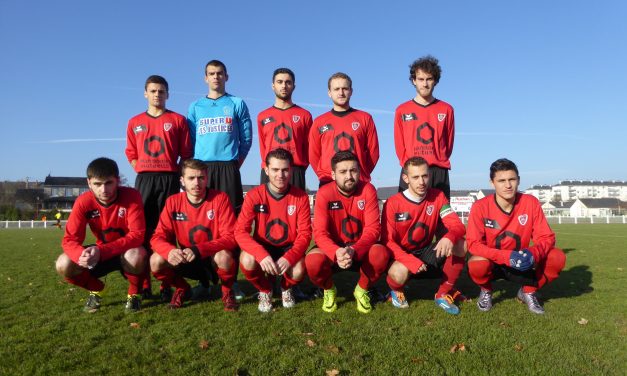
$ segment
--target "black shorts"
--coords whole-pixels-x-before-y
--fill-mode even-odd
[[[212,162],[206,162],[207,168],[207,174],[208,188],[220,190],[228,195],[233,206],[236,216],[239,214],[243,201],[243,191],[239,166],[237,161],[216,161]]]
[[[144,245],[149,251],[149,243],[153,233],[157,226],[161,212],[165,206],[166,199],[170,196],[180,191],[180,183],[178,173],[174,172],[144,172],[138,174],[135,181],[135,187],[141,194],[144,210],[146,225],[146,232]]]
[[[100,261],[96,264],[94,268],[88,270],[91,276],[98,278],[105,276],[114,271],[119,271],[124,277],[124,273],[122,268],[121,259],[122,255],[119,255],[106,260]],[[98,245],[94,244],[89,244],[83,246],[84,249],[90,247]]]
[[[507,266],[497,264],[493,264],[493,271],[492,269],[493,276],[492,280],[500,279],[504,279],[521,285],[528,286],[537,286],[538,284],[537,278],[535,272],[535,270],[531,269],[523,272]]]
[[[288,252],[292,247],[292,245],[289,245],[281,247],[270,246],[264,245],[264,248],[270,255],[275,262],[280,258],[284,256],[286,252]]]
[[[199,281],[204,287],[209,287],[209,282],[213,282],[214,286],[218,284],[218,275],[213,266],[212,257],[208,257],[202,260],[197,252],[196,254],[196,258],[193,262],[181,264],[172,269],[176,272],[176,274],[182,277]]]
[[[435,247],[438,243],[433,243],[425,247],[409,252],[410,253],[421,260],[427,267],[427,270],[416,274],[412,274],[412,278],[439,278],[442,274],[443,267],[446,260],[446,256],[438,257],[436,255]]]
[[[441,190],[445,194],[446,198],[450,200],[450,189],[449,174],[448,169],[443,168],[436,166],[429,166],[430,176],[429,187],[434,188]],[[407,183],[405,183],[402,177],[403,173],[402,169],[401,169],[399,181],[399,186],[398,191],[401,192],[407,189],[408,187]]]
[[[306,167],[298,166],[292,166],[292,171],[290,179],[290,185],[303,189],[301,190],[306,190],[306,184],[305,180],[306,171]],[[266,184],[269,180],[267,175],[263,169],[261,169],[260,180],[260,184]]]

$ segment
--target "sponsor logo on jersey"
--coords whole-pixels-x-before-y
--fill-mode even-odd
[[[147,128],[144,124],[136,126],[133,128],[133,132],[136,134],[143,132],[147,130]]]
[[[296,205],[288,205],[287,208],[287,212],[289,216],[291,216],[295,213],[296,209]]]
[[[341,201],[330,201],[328,204],[328,210],[338,210],[343,209],[343,205]]]
[[[298,115],[293,115],[292,118],[293,123],[298,123],[300,121],[301,117]]]
[[[395,222],[401,222],[408,221],[412,219],[410,213],[408,212],[405,212],[401,213],[395,213]]]
[[[498,229],[499,227],[499,226],[496,220],[491,219],[487,218],[483,218],[484,226],[488,228],[494,229]]]
[[[426,209],[426,211],[427,215],[431,216],[433,212],[434,208],[434,206],[432,205],[428,205]]]
[[[407,114],[402,114],[402,121],[405,122],[409,121],[416,120],[418,119],[415,113],[411,113]]]
[[[442,122],[446,117],[446,114],[444,113],[438,113],[437,115],[438,121]]]
[[[224,117],[205,118],[199,119],[198,123],[197,134],[202,135],[212,133],[232,133],[233,131],[232,117],[228,116]]]
[[[352,124],[351,125],[353,130],[355,131],[359,128],[360,124],[359,122],[352,122]]]
[[[207,217],[209,220],[213,220],[215,215],[213,209],[211,209],[207,211]]]
[[[359,209],[362,210],[364,210],[365,206],[365,200],[361,199],[363,200],[358,200],[357,204]]]
[[[527,214],[523,214],[523,215],[518,216],[518,220],[521,225],[523,226],[527,223],[528,219],[528,215]]]
[[[175,221],[187,221],[188,219],[187,215],[183,212],[172,212],[172,219]]]
[[[333,130],[333,126],[331,124],[327,124],[320,127],[319,126],[318,130],[320,134],[324,134],[325,132]]]
[[[118,217],[123,218],[126,216],[126,208],[119,208],[118,211]]]
[[[99,210],[95,209],[96,210],[87,211],[85,215],[87,220],[98,218],[100,217],[100,213]]]
[[[441,208],[440,213],[440,217],[443,218],[450,214],[455,213],[449,205],[445,205]]]
[[[274,121],[274,118],[272,117],[267,117],[269,118],[262,119],[261,124],[262,126],[266,126],[265,125]]]
[[[173,126],[172,123],[164,123],[164,131],[168,132],[172,127]]]
[[[259,213],[268,213],[268,205],[263,204],[259,204],[254,206],[254,212]]]

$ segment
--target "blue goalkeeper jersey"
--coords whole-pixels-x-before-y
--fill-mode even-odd
[[[207,162],[212,161],[219,161],[244,160],[252,146],[252,124],[247,106],[241,98],[226,94],[215,100],[205,97],[191,103],[188,112],[187,119],[194,148],[194,158]]]

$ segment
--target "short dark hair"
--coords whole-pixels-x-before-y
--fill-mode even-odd
[[[412,83],[416,78],[416,71],[421,70],[432,75],[436,84],[439,82],[441,75],[441,68],[438,59],[430,55],[427,55],[416,60],[409,66],[410,70],[410,75],[409,79]]]
[[[418,166],[427,165],[428,168],[430,166],[429,165],[427,161],[423,158],[421,157],[415,156],[406,160],[406,161],[403,166],[402,170],[403,174],[407,175],[408,173],[408,168],[411,166]]]
[[[113,160],[105,157],[102,157],[95,159],[87,165],[86,174],[88,179],[95,178],[99,178],[103,179],[111,177],[119,178],[119,171],[117,163]]]
[[[224,63],[218,60],[217,60],[213,59],[215,60],[210,60],[205,66],[205,70],[204,72],[206,76],[207,68],[210,66],[218,67],[222,67],[224,71],[225,74],[227,74],[227,69]]]
[[[201,160],[195,159],[190,158],[185,160],[181,163],[181,167],[180,172],[182,177],[183,175],[185,170],[188,169],[198,170],[205,171],[207,170],[207,164]]]
[[[505,158],[501,158],[493,162],[490,167],[490,180],[493,180],[495,176],[498,171],[508,171],[513,170],[519,178],[519,172],[517,167],[515,163],[510,160]]]
[[[333,156],[331,160],[331,164],[332,170],[335,170],[336,165],[341,162],[348,161],[355,161],[359,166],[359,161],[356,155],[353,153],[349,151],[342,151],[338,152]]]
[[[352,90],[352,81],[350,77],[345,73],[341,72],[337,72],[330,76],[330,77],[328,80],[328,88],[330,91],[331,87],[331,81],[334,79],[344,79],[348,81],[349,82],[349,86]]]
[[[287,150],[283,148],[277,148],[267,153],[265,160],[266,167],[268,164],[269,166],[270,159],[273,158],[281,160],[286,160],[288,161],[290,166],[294,165],[293,164],[293,157],[291,153]]]
[[[166,89],[166,92],[169,92],[169,86],[167,81],[164,77],[157,75],[151,75],[146,79],[145,84],[145,91],[147,88],[148,84],[152,83],[164,85]]]
[[[290,75],[291,78],[294,83],[295,83],[295,77],[294,73],[291,69],[287,68],[278,68],[273,72],[272,82],[274,82],[275,78],[278,74],[286,74]]]

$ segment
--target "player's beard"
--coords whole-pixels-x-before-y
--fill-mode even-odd
[[[342,183],[338,183],[338,187],[343,193],[351,195],[356,189],[357,187],[357,181],[354,179],[347,179]]]
[[[279,99],[286,102],[290,102],[291,100],[291,93],[281,94],[280,92],[278,93],[275,92],[275,96]]]

